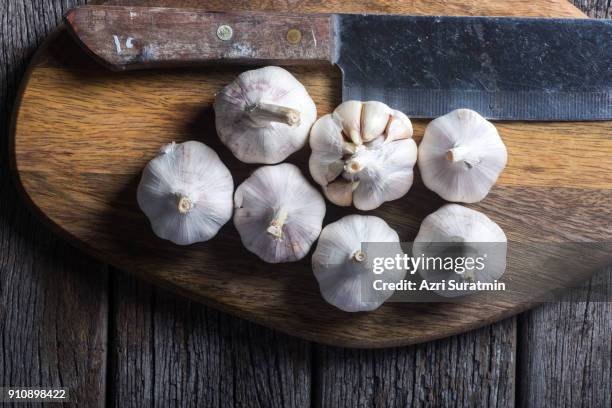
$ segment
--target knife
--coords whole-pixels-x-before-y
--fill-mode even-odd
[[[457,108],[471,108],[489,119],[510,120],[566,121],[612,120],[612,20],[475,17],[447,17],[351,14],[303,14],[252,12],[221,13],[190,9],[105,6],[82,6],[70,10],[64,18],[69,30],[83,47],[105,66],[113,70],[125,70],[211,64],[260,64],[265,65],[336,64],[342,72],[342,100],[380,100],[414,118],[434,118]]]

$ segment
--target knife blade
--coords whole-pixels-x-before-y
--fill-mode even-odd
[[[612,119],[612,20],[378,15],[259,13],[253,12],[219,13],[185,9],[103,6],[81,6],[69,11],[65,17],[69,30],[81,44],[105,66],[114,70],[123,70],[210,64],[336,64],[342,71],[342,99],[380,100],[414,118],[433,118],[457,108],[472,108],[489,119],[506,120],[575,121]]]

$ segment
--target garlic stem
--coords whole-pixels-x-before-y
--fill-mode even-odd
[[[345,171],[350,174],[355,174],[362,170],[365,166],[364,163],[356,158],[354,158],[345,163]]]
[[[184,214],[188,213],[191,209],[193,207],[193,203],[192,202],[187,196],[179,195],[177,201],[177,208],[179,213]]]
[[[471,150],[467,147],[459,145],[454,147],[447,151],[446,158],[454,163],[460,162],[464,162],[470,167],[474,166],[480,161],[478,157],[475,156]]]
[[[266,231],[270,234],[277,238],[282,238],[282,230],[283,226],[286,221],[288,213],[285,209],[281,208],[280,210],[276,212],[275,216]]]
[[[246,108],[246,111],[251,119],[257,122],[276,122],[286,124],[290,126],[298,126],[300,123],[300,112],[295,109],[274,104],[259,102]]]
[[[363,170],[368,164],[371,160],[371,158],[367,151],[366,147],[362,145],[357,145],[355,148],[355,152],[349,157],[345,159],[344,171],[350,176],[351,176]]]
[[[357,262],[361,262],[365,261],[366,257],[366,253],[361,250],[357,250],[351,255],[351,259]]]

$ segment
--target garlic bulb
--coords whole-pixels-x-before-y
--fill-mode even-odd
[[[373,261],[375,257],[392,257],[396,254],[402,254],[398,235],[383,219],[373,216],[349,215],[325,227],[321,233],[317,246],[312,258],[313,273],[318,282],[322,296],[329,303],[346,312],[370,311],[376,309],[394,293],[391,289],[375,290],[374,281],[381,280],[386,283],[402,281],[406,273],[405,269],[388,269],[382,274],[374,274],[373,269]],[[373,248],[363,243],[386,243],[383,245],[377,245]]]
[[[432,260],[430,268],[419,267],[419,273],[421,277],[429,282],[439,282],[453,280],[460,282],[475,282],[492,283],[503,275],[506,267],[507,239],[502,229],[494,222],[485,215],[477,211],[455,204],[447,204],[425,218],[422,223],[413,245],[412,253],[413,257],[434,258],[439,257],[443,266],[446,262],[447,257],[452,259],[453,269],[441,267]],[[461,296],[474,291],[467,290],[435,290],[437,294],[447,297]],[[475,260],[466,265],[468,258]]]
[[[195,141],[189,141],[179,144],[171,143],[162,147],[159,155],[148,163],[144,170],[137,192],[137,200],[141,209],[149,219],[154,233],[161,238],[172,241],[180,246],[210,240],[232,216],[232,204],[233,182],[231,174],[213,150],[202,143]]]
[[[413,183],[413,168],[417,158],[417,148],[412,136],[412,126],[408,117],[380,102],[347,101],[338,106],[333,113],[323,116],[313,125],[310,138],[312,152],[309,163],[310,172],[314,180],[321,185],[327,198],[332,202],[341,206],[353,205],[359,210],[373,210],[384,202],[398,199],[407,193]]]
[[[419,147],[418,163],[422,179],[426,186],[447,201],[473,203],[482,200],[488,193],[507,163],[507,153],[506,148],[494,125],[486,120],[476,112],[468,109],[457,109],[430,122],[425,131],[423,139]]]
[[[324,199],[316,189],[311,186],[295,165],[285,163],[280,165],[260,167],[237,188],[234,196],[235,208],[234,223],[246,248],[257,255],[263,260],[270,263],[290,262],[302,259],[308,252],[311,246],[320,234],[326,209]]]
[[[279,67],[270,66],[244,72],[234,81],[217,94],[214,104],[217,132],[221,140],[239,160],[248,163],[256,163],[273,164],[278,163],[305,145],[309,131],[316,118],[316,107],[303,85],[287,71]]]

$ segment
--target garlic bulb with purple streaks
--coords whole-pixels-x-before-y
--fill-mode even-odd
[[[447,201],[471,203],[480,201],[487,195],[507,163],[507,153],[506,148],[494,125],[485,119],[476,112],[468,109],[457,109],[430,122],[425,131],[423,139],[419,146],[418,165],[424,184],[431,190]]]
[[[326,226],[321,233],[317,246],[312,258],[312,264],[314,275],[318,282],[322,296],[327,302],[340,309],[348,312],[371,311],[382,305],[394,292],[388,289],[376,290],[374,286],[374,281],[379,280],[386,283],[395,283],[401,281],[405,276],[407,270],[399,268],[388,269],[382,274],[374,274],[373,269],[373,262],[375,257],[392,257],[398,254],[403,254],[399,242],[398,234],[382,219],[374,216],[350,215]],[[367,246],[366,243],[383,243],[383,245]]]
[[[248,163],[276,164],[282,161],[290,155],[303,147],[306,143],[310,128],[316,119],[316,107],[304,86],[289,72],[279,67],[269,66],[263,68],[247,71],[238,76],[236,80],[221,90],[215,98],[214,107],[217,132],[221,140],[239,160]]]
[[[353,205],[359,210],[371,210],[379,207],[382,203],[400,198],[408,192],[413,183],[413,170],[417,157],[417,148],[412,136],[412,126],[408,117],[380,102],[347,101],[338,106],[333,113],[321,117],[312,127],[310,141],[312,152],[309,163],[310,172],[314,180],[321,185],[326,196],[332,202],[341,206]]]
[[[504,274],[506,266],[507,242],[505,233],[497,224],[481,212],[456,204],[446,204],[423,220],[413,246],[413,256],[434,259],[439,258],[446,263],[448,258],[452,259],[453,269],[441,268],[441,264],[431,269],[424,268],[422,264],[418,271],[421,277],[429,282],[437,282],[448,281],[475,283],[493,283]],[[457,290],[442,289],[434,291],[439,295],[446,297],[453,297],[465,295],[475,291],[469,290]],[[475,260],[468,264],[467,259]]]
[[[270,263],[293,262],[303,258],[320,234],[326,209],[324,199],[316,189],[311,186],[295,165],[286,163],[273,166],[265,166],[258,169],[237,188],[234,197],[235,208],[234,223],[245,247],[265,261]]]
[[[148,218],[155,234],[163,239],[169,240],[178,245],[184,245],[210,240],[231,217],[232,209],[233,180],[231,174],[213,150],[202,143],[194,141],[177,144],[173,142],[162,147],[159,155],[148,163],[143,172],[137,192],[138,205]]]

